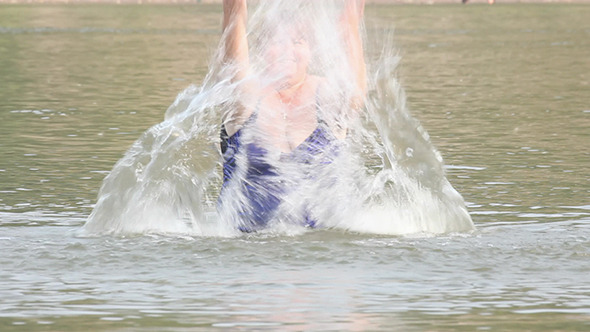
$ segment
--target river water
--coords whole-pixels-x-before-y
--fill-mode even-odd
[[[590,66],[590,5],[407,6],[367,7],[366,16],[368,35],[393,26],[396,45],[402,58],[398,75],[407,93],[409,106],[445,159],[447,178],[464,197],[477,230],[461,234],[399,236],[363,234],[333,230],[315,230],[296,235],[246,235],[236,238],[149,235],[81,237],[76,234],[91,212],[102,181],[119,158],[145,130],[163,119],[163,114],[178,93],[192,83],[200,84],[219,38],[220,6],[19,6],[0,6],[0,251],[0,330],[78,331],[83,329],[176,331],[191,330],[381,330],[385,331],[496,330],[574,331],[590,329]]]

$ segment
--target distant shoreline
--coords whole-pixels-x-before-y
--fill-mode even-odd
[[[168,4],[172,5],[179,4],[220,4],[223,0],[0,0],[0,4],[84,4],[160,4]],[[461,0],[366,0],[368,4],[416,4],[421,5],[444,4],[461,4]],[[590,4],[590,0],[495,0],[495,4],[520,3],[545,3],[578,4]],[[467,4],[488,4],[488,0],[469,0]]]

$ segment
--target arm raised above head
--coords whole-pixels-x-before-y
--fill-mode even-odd
[[[248,14],[246,0],[223,0],[223,34],[221,44],[223,66],[229,66],[232,71],[231,81],[238,82],[236,100],[224,115],[224,124],[228,135],[233,135],[243,124],[249,117],[252,111],[252,107],[247,106],[252,104],[253,92],[254,86],[250,83],[246,83],[243,81],[248,75],[250,71],[249,54],[246,27]]]
[[[362,21],[364,13],[365,0],[345,0],[345,6],[341,18],[342,33],[343,39],[345,45],[349,63],[353,72],[356,83],[355,90],[351,98],[351,106],[358,109],[363,106],[367,90],[366,66],[364,57],[364,53],[360,31]]]
[[[239,80],[245,77],[249,69],[249,64],[248,45],[246,33],[247,11],[247,5],[246,0],[223,0],[223,9],[224,13],[223,22],[223,45],[224,49],[223,60],[227,63],[231,63],[236,66],[236,74],[233,80]]]

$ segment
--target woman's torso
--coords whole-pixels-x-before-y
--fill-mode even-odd
[[[330,164],[337,153],[338,140],[332,133],[327,123],[323,120],[316,93],[317,83],[310,95],[308,91],[302,91],[301,97],[306,98],[307,102],[291,104],[284,114],[284,106],[274,98],[270,97],[261,98],[257,106],[239,129],[230,135],[225,126],[222,129],[222,151],[224,159],[224,181],[221,196],[227,196],[227,191],[238,190],[247,200],[243,209],[236,213],[248,224],[244,229],[249,230],[266,224],[280,206],[284,197],[297,191],[313,176],[314,168]],[[309,216],[302,216],[303,224],[314,225]]]

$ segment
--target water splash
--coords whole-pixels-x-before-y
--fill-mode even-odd
[[[332,167],[318,167],[312,180],[307,181],[296,194],[285,198],[291,208],[304,205],[318,218],[317,226],[383,234],[440,233],[466,231],[474,228],[462,198],[445,177],[442,158],[432,145],[426,132],[409,113],[404,92],[396,78],[396,70],[399,60],[392,47],[384,47],[376,52],[368,50],[367,54],[377,54],[376,59],[369,59],[369,90],[363,115],[357,117],[344,107],[335,113],[336,120],[348,123],[349,131],[342,150]],[[200,87],[190,86],[180,94],[166,112],[164,121],[146,131],[133,145],[105,179],[100,190],[97,203],[82,230],[83,234],[171,233],[198,236],[234,236],[240,233],[224,209],[218,210],[218,196],[221,184],[220,124],[224,116],[229,116],[239,95],[236,82],[231,81],[235,68],[225,63],[220,51],[212,61],[210,72]],[[248,34],[253,74],[244,79],[261,79],[267,65],[261,54],[269,35],[284,22],[286,13],[297,13],[297,20],[304,20],[309,37],[313,57],[310,72],[325,78],[334,96],[344,96],[351,91],[353,79],[339,38],[338,17],[342,5],[340,1],[308,1],[278,0],[262,2],[250,16]],[[297,223],[290,222],[293,214],[281,213],[265,232],[292,233],[306,230]]]

